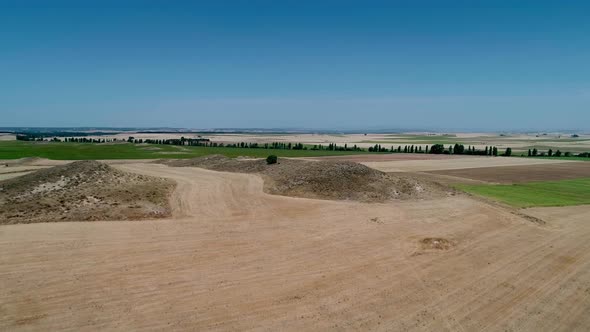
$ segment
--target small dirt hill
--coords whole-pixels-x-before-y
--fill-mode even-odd
[[[199,167],[217,171],[248,173],[255,173],[261,175],[265,181],[265,191],[268,193],[289,196],[310,198],[340,200],[351,200],[367,202],[382,202],[393,199],[427,198],[444,196],[449,194],[451,190],[435,183],[420,180],[412,176],[390,175],[357,163],[345,161],[314,161],[279,158],[279,163],[268,165],[264,159],[233,159],[218,155],[182,160],[161,160],[157,162],[176,167]]]
[[[94,161],[79,161],[68,164],[40,170],[26,175],[0,182],[0,224],[32,223],[37,222],[110,220],[128,220],[148,218],[159,218],[171,215],[168,198],[175,185],[173,181],[122,172],[102,163]]]

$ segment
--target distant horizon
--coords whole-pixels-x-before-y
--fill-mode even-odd
[[[33,126],[8,126],[6,127],[0,127],[0,133],[12,133],[21,130],[70,130],[89,131],[106,130],[122,132],[141,131],[160,131],[173,133],[174,132],[184,133],[189,132],[263,132],[292,133],[334,133],[357,134],[369,133],[373,134],[386,133],[418,133],[422,132],[427,133],[445,134],[462,133],[478,133],[495,134],[508,133],[531,134],[547,133],[548,134],[556,133],[573,134],[590,134],[590,132],[580,129],[546,129],[538,130],[534,129],[508,130],[450,129],[408,128],[290,128],[286,127],[282,128],[274,128],[270,127],[266,128],[245,127],[227,128],[222,127],[214,128],[169,127],[113,127],[91,126],[71,126],[66,127],[54,126],[41,126],[37,127]]]

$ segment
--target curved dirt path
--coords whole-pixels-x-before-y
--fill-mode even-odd
[[[435,330],[439,331],[508,330],[589,330],[590,324],[590,234],[590,207],[578,207],[572,215],[566,210],[531,210],[538,217],[549,216],[548,225],[541,228],[506,211],[466,197],[453,197],[428,201],[369,204],[300,199],[268,195],[262,192],[262,179],[252,175],[214,172],[195,168],[174,168],[153,164],[121,164],[120,169],[171,178],[179,183],[174,199],[174,218],[155,221],[69,223],[13,225],[0,227],[0,330],[62,330],[67,331],[128,330],[296,330]],[[422,248],[419,241],[429,236],[449,239],[455,246],[445,251]]]
[[[225,220],[259,218],[270,218],[278,216],[295,214],[301,217],[307,214],[316,214],[318,209],[347,206],[355,203],[312,200],[270,195],[263,192],[263,180],[259,176],[225,172],[217,172],[199,168],[177,167],[170,167],[158,164],[128,164],[126,165],[112,165],[120,170],[140,173],[146,175],[165,177],[175,180],[178,184],[171,200],[174,219],[207,220]]]

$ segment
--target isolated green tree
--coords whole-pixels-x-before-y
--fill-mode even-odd
[[[266,161],[268,165],[275,164],[278,162],[278,157],[275,155],[269,155],[266,159]]]

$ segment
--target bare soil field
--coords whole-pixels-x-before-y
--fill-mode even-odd
[[[50,167],[55,166],[63,163],[56,163],[50,160],[39,158],[21,158],[23,159],[9,160],[4,160],[0,161],[0,181],[24,175],[34,171]],[[43,166],[43,161],[46,161]]]
[[[263,192],[264,181],[259,175],[219,172],[199,168],[137,163],[113,166],[122,171],[167,178],[178,183],[171,201],[172,217],[164,220],[77,223],[45,223],[0,226],[0,330],[22,331],[35,330],[90,331],[103,330],[269,330],[354,330],[521,331],[589,330],[590,292],[590,210],[578,208],[571,219],[568,213],[540,209],[529,212],[548,219],[547,226],[538,226],[512,212],[465,196],[368,204],[350,201],[329,201],[269,195]]]
[[[590,220],[590,205],[581,205],[577,206],[557,207],[542,207],[530,208],[519,210],[523,213],[546,221],[551,227],[564,229],[569,227],[573,224],[586,223]]]
[[[391,154],[359,154],[355,155],[333,156],[306,158],[305,159],[324,161],[328,160],[333,161],[369,162],[381,162],[396,161],[419,160],[444,160],[466,158],[473,158],[472,156],[462,155],[427,154],[398,153]]]
[[[0,224],[8,224],[81,220],[127,220],[151,218],[161,218],[170,215],[170,211],[168,197],[174,186],[174,181],[122,172],[107,165],[94,161],[79,161],[68,164],[44,169],[0,182]]]
[[[12,178],[27,174],[33,171],[34,171],[47,167],[29,166],[17,166],[11,167],[3,166],[5,167],[0,166],[0,181],[3,180]]]
[[[561,163],[534,165],[518,166],[488,167],[434,171],[430,172],[441,175],[465,178],[494,183],[518,183],[536,181],[563,180],[586,177],[590,177],[590,163],[586,162],[570,162],[566,163]]]
[[[525,165],[540,165],[560,163],[570,163],[575,161],[554,160],[530,158],[502,157],[487,157],[483,156],[479,157],[452,156],[451,158],[443,159],[408,160],[386,161],[358,161],[369,167],[385,172],[419,172],[443,170],[463,169],[468,168],[495,167],[499,167]]]
[[[16,135],[12,134],[2,133],[0,133],[0,140],[16,140]]]

